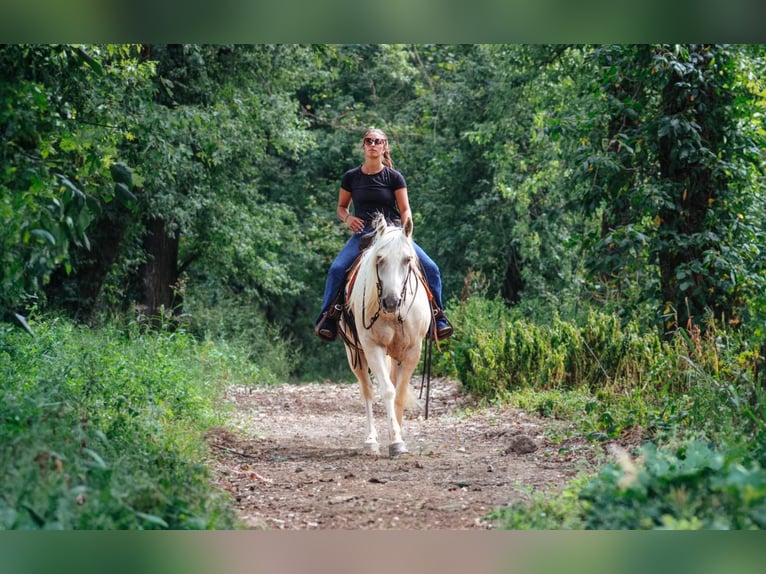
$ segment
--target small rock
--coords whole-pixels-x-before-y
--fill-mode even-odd
[[[520,454],[527,454],[536,451],[538,447],[537,446],[533,439],[526,435],[517,435],[510,438],[509,443],[504,452],[507,454],[513,453]]]

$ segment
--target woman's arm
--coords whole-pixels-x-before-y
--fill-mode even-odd
[[[351,193],[347,190],[341,187],[339,190],[338,202],[336,212],[339,218],[348,225],[351,230],[356,233],[362,230],[364,225],[362,220],[349,213],[349,209],[351,202]]]
[[[395,196],[397,205],[402,223],[403,226],[406,220],[412,218],[408,197],[408,191],[406,187],[395,190]]]

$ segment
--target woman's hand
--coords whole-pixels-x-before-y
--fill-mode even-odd
[[[363,221],[359,218],[352,215],[349,215],[346,219],[346,223],[351,230],[355,233],[362,231],[364,227]]]

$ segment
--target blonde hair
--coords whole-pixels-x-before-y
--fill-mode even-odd
[[[383,152],[383,156],[382,163],[386,166],[392,169],[394,168],[393,162],[391,156],[390,149],[388,145],[388,135],[382,130],[374,127],[368,129],[364,134],[362,140],[369,136],[373,132],[381,135],[386,141],[385,147]],[[364,146],[364,143],[361,145]]]

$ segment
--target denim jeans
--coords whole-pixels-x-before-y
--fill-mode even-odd
[[[328,309],[343,285],[346,273],[360,252],[360,241],[363,236],[374,229],[366,227],[363,231],[353,234],[346,243],[330,266],[326,282],[322,307],[316,322],[318,323],[322,316]],[[415,250],[425,273],[428,286],[431,291],[438,306],[443,309],[442,300],[442,286],[440,272],[437,265],[417,244],[413,242]]]

